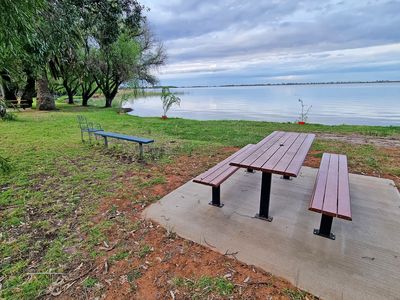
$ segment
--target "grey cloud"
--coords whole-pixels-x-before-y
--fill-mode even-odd
[[[245,76],[263,76],[256,67],[248,66],[245,71],[218,66],[218,61],[231,59],[233,61],[278,55],[282,56],[287,55],[292,62],[297,57],[305,67],[322,68],[318,65],[327,65],[332,61],[331,69],[351,72],[353,66],[360,71],[370,72],[372,65],[348,62],[348,71],[337,64],[338,62],[325,51],[343,50],[400,43],[400,1],[373,0],[369,1],[321,1],[317,0],[289,1],[241,1],[233,0],[217,1],[173,0],[169,1],[155,0],[147,0],[143,3],[151,8],[148,19],[158,38],[163,41],[169,55],[169,63],[173,64],[184,63],[189,64],[194,63],[217,64],[211,71],[208,67],[182,69],[181,73],[197,72],[199,74],[214,72],[213,76],[223,75],[231,72]],[[273,65],[278,70],[271,75],[295,74],[294,66],[283,63]],[[398,58],[385,57],[387,61],[394,60],[393,66],[397,64]],[[336,60],[344,54],[335,53]]]

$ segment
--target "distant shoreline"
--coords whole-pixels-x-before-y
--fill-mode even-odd
[[[353,81],[319,82],[307,82],[303,83],[299,82],[289,83],[270,83],[248,84],[236,84],[214,85],[203,85],[181,86],[167,86],[170,88],[204,88],[227,87],[248,87],[271,86],[276,86],[309,85],[327,85],[362,84],[368,84],[391,83],[400,83],[400,80],[377,80],[375,81]],[[147,87],[150,88],[161,88],[164,86],[156,86],[154,87]]]

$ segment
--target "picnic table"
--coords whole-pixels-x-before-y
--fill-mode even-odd
[[[289,132],[275,131],[253,146],[248,148],[232,159],[230,165],[243,168],[250,170],[258,170],[262,172],[260,204],[259,212],[255,217],[272,222],[272,218],[269,214],[269,209],[272,178],[272,174],[280,174],[286,179],[293,177],[297,177],[303,164],[309,150],[316,135],[312,134]]]

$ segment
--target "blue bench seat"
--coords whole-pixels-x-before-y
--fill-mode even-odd
[[[140,155],[140,159],[144,158],[143,157],[143,144],[149,144],[154,142],[154,140],[152,139],[143,138],[139,137],[122,134],[111,132],[101,131],[97,131],[93,133],[98,136],[102,136],[104,138],[105,146],[108,147],[108,142],[107,138],[112,138],[129,141],[131,142],[135,142],[139,144]]]

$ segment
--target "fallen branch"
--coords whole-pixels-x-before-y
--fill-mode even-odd
[[[236,256],[239,252],[239,251],[229,253],[229,251],[228,253],[229,249],[227,249],[224,255],[225,256],[232,256],[236,259],[237,259]]]

